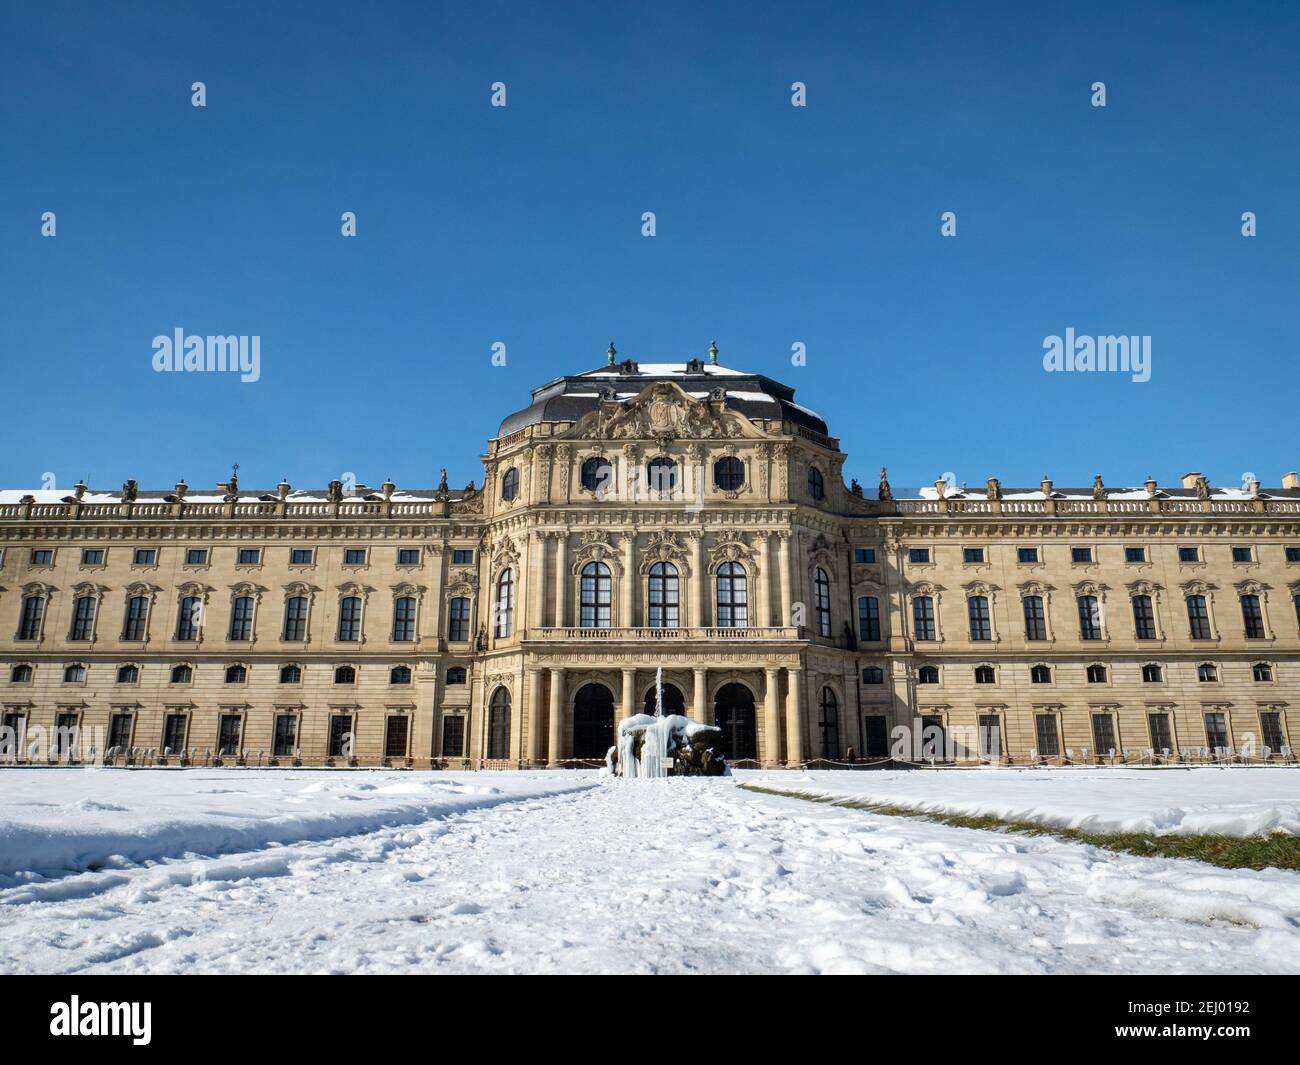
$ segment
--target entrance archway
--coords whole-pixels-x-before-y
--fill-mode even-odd
[[[723,686],[718,692],[715,701],[715,724],[722,730],[721,751],[729,761],[749,759],[758,760],[755,704],[753,694],[746,686],[734,682]]]
[[[672,684],[664,683],[663,688],[663,710],[665,714],[685,714],[684,696],[680,689]],[[647,692],[644,702],[644,713],[650,715],[655,714],[655,689],[653,685]]]
[[[614,701],[612,693],[604,684],[588,683],[578,690],[574,700],[573,723],[573,758],[578,759],[602,759],[614,742]]]

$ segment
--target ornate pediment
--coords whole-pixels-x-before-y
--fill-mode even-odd
[[[718,533],[715,543],[710,552],[710,572],[716,571],[718,567],[727,562],[741,562],[756,569],[752,550],[741,533],[732,529]]]
[[[618,551],[610,542],[606,533],[599,531],[591,531],[583,534],[570,567],[572,574],[580,573],[583,567],[590,562],[602,563],[610,567],[616,576],[622,576],[622,567]]]
[[[652,533],[649,542],[641,552],[640,572],[645,573],[654,565],[661,562],[671,562],[688,576],[690,572],[689,567],[686,563],[687,547],[679,534],[665,530]]]
[[[695,400],[673,382],[660,382],[649,386],[633,399],[622,402],[603,397],[598,409],[583,416],[567,434],[578,439],[608,440],[638,440],[655,441],[662,447],[675,440],[688,439],[761,439],[765,435],[743,416],[725,409],[725,399]]]

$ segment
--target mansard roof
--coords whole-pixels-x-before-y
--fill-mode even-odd
[[[511,414],[502,421],[497,435],[499,439],[530,425],[551,422],[574,422],[599,407],[603,395],[625,402],[638,396],[648,385],[667,380],[679,385],[692,398],[704,400],[716,389],[724,390],[727,408],[754,420],[787,421],[828,437],[830,433],[824,421],[815,411],[794,402],[795,389],[767,377],[695,359],[682,363],[639,363],[629,360],[572,375],[561,376],[532,391],[532,403],[527,407]]]

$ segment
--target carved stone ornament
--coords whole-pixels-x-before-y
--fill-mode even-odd
[[[653,440],[663,446],[677,439],[709,439],[760,438],[763,434],[737,413],[712,408],[708,403],[695,400],[673,382],[660,382],[649,386],[638,396],[626,402],[602,402],[598,409],[582,417],[570,433],[578,439]]]
[[[689,576],[690,570],[686,562],[687,548],[678,534],[666,530],[652,533],[648,544],[641,552],[640,572],[647,573],[652,566],[661,562],[672,562],[684,575]]]

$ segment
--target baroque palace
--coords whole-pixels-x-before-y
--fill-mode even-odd
[[[243,491],[234,477],[214,494],[139,491],[7,492],[0,496],[0,638],[3,760],[508,767],[596,764],[614,741],[615,720],[653,706],[655,669],[663,667],[666,707],[721,726],[728,758],[770,766],[856,759],[1041,762],[1287,757],[1300,725],[1300,482],[1289,472],[1279,488],[1218,488],[1192,473],[1177,487],[1059,488],[1046,478],[1037,487],[962,489],[941,480],[910,498],[895,498],[882,470],[876,499],[841,478],[845,457],[825,423],[782,383],[703,360],[653,365],[617,360],[611,344],[606,366],[543,384],[487,445],[482,488],[417,490],[332,483],[325,491]]]

